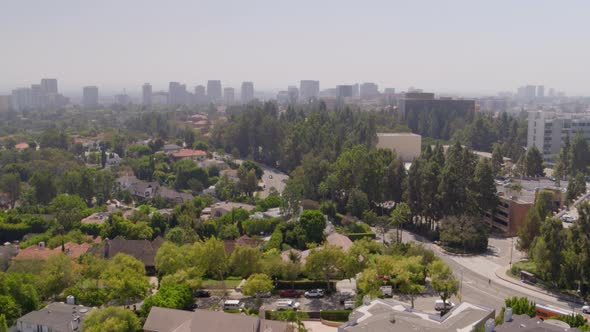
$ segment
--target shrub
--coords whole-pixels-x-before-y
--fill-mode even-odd
[[[512,308],[513,315],[520,315],[525,314],[531,317],[534,317],[536,313],[535,302],[531,301],[525,297],[513,297],[505,300],[505,306]]]
[[[340,322],[344,322],[348,321],[349,316],[351,312],[351,310],[321,310],[320,315],[321,319],[332,321]]]
[[[376,238],[376,234],[372,232],[367,232],[363,233],[351,233],[347,234],[347,235],[352,242],[356,241],[366,237],[371,239],[375,239]]]
[[[552,317],[549,319],[556,319],[565,322],[573,328],[578,328],[584,326],[586,326],[587,322],[585,317],[583,315],[579,314],[572,314],[570,315],[561,315],[556,317]]]

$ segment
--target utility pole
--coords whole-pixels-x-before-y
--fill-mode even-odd
[[[512,266],[512,261],[513,253],[514,241],[514,237],[512,237],[511,240],[510,260],[509,265],[511,269]]]

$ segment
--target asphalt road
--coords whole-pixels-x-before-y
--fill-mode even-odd
[[[538,303],[547,304],[574,311],[580,312],[581,305],[569,302],[544,293],[540,293],[524,287],[508,282],[497,277],[496,272],[499,268],[509,265],[511,252],[513,262],[518,260],[525,255],[515,249],[509,250],[513,243],[511,239],[500,239],[490,238],[490,250],[487,254],[467,257],[451,256],[441,251],[439,247],[413,234],[403,231],[403,242],[421,242],[451,267],[460,283],[460,290],[457,297],[462,300],[496,309],[498,313],[504,304],[504,299],[515,296],[524,296]]]

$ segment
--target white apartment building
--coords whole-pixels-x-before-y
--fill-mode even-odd
[[[590,114],[584,113],[564,113],[537,111],[529,111],[528,116],[527,149],[536,146],[543,154],[545,161],[554,161],[556,155],[558,155],[565,140],[569,136],[571,140],[580,131],[590,142]]]

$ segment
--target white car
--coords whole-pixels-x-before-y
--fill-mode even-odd
[[[584,305],[582,308],[582,313],[586,314],[590,314],[590,305]]]
[[[344,309],[354,309],[355,307],[356,302],[352,300],[348,300],[344,302]]]
[[[313,290],[306,291],[304,294],[305,297],[310,298],[320,298],[324,296],[324,294],[323,290],[319,289],[311,289]]]
[[[277,310],[281,311],[284,310],[295,310],[299,309],[300,305],[300,303],[293,300],[286,299],[284,300],[280,300],[275,303],[276,305]]]
[[[435,310],[437,311],[441,311],[447,309],[451,309],[455,306],[450,300],[446,300],[444,303],[442,300],[436,300],[435,303]],[[446,301],[446,305],[444,305],[445,303]]]

